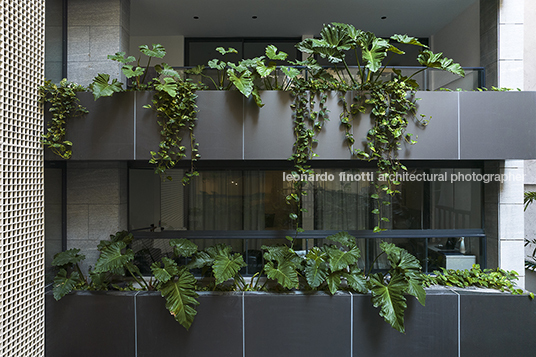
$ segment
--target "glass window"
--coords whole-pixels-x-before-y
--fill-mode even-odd
[[[307,195],[301,196],[301,208],[305,209],[300,218],[304,231],[294,240],[294,250],[305,252],[313,246],[323,244],[327,235],[343,230],[356,235],[363,258],[362,269],[388,270],[389,264],[385,257],[375,258],[381,251],[378,244],[383,240],[394,243],[407,250],[419,259],[425,271],[431,271],[440,267],[455,267],[459,264],[485,263],[482,224],[482,181],[477,179],[482,169],[410,169],[400,177],[399,194],[377,200],[370,197],[375,192],[374,181],[379,182],[374,169],[362,168],[345,169],[317,168],[304,186]],[[262,260],[262,244],[288,244],[285,235],[295,235],[296,223],[289,215],[298,211],[294,203],[288,204],[285,197],[295,191],[293,177],[290,170],[246,170],[237,168],[233,170],[201,170],[189,185],[183,186],[181,180],[185,171],[178,169],[167,171],[172,180],[163,180],[150,169],[129,169],[129,229],[134,232],[154,232],[135,242],[135,250],[143,253],[141,259],[150,259],[173,255],[168,243],[170,238],[189,238],[201,249],[220,243],[231,245],[234,251],[243,254],[248,264],[244,272],[250,274],[258,271]],[[371,231],[377,224],[378,216],[371,212],[376,208],[381,208],[381,216],[389,219],[382,227],[389,229],[389,234],[380,237]]]

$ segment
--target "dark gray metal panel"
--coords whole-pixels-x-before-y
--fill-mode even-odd
[[[460,294],[461,308],[461,356],[533,356],[536,350],[536,340],[533,335],[536,330],[536,302],[531,300],[526,296],[518,296],[507,293],[474,293],[458,290]]]
[[[242,310],[242,294],[220,293],[215,292],[205,293],[201,292],[198,300],[201,304],[196,308],[198,312],[191,327],[188,331],[173,318],[165,307],[165,299],[157,292],[143,292],[137,295],[137,305],[138,357],[170,357],[193,356],[197,357],[228,356],[242,356],[243,349]]]
[[[425,308],[412,296],[406,296],[408,308],[405,312],[405,325],[406,333],[403,334],[394,329],[378,314],[379,310],[372,306],[370,295],[354,295],[354,312],[353,317],[354,325],[353,336],[354,356],[383,356],[387,357],[396,356],[423,356],[446,357],[457,356],[457,295],[445,289],[438,290],[427,290],[426,303]]]
[[[90,114],[80,117],[76,117],[68,120],[66,126],[66,140],[73,142],[73,150],[72,160],[133,160],[134,140],[134,131],[133,114],[134,106],[132,93],[116,93],[111,97],[104,97],[94,101],[92,93],[77,93],[82,105],[86,106]],[[53,159],[59,159],[53,155]]]
[[[349,356],[350,346],[350,294],[341,293],[331,297],[325,293],[299,294],[266,294],[246,293],[244,306],[245,312],[245,336],[246,356],[264,357],[285,356],[323,356]]]
[[[290,106],[292,101],[289,93],[278,91],[263,91],[260,93],[264,106],[260,109],[252,99],[245,102],[244,137],[244,159],[279,159],[286,160],[292,155],[294,142],[293,119],[293,112]]]
[[[161,127],[158,125],[156,113],[154,109],[143,108],[144,105],[150,104],[154,94],[154,92],[134,92],[136,99],[136,116],[135,120],[136,124],[136,155],[135,159],[148,161],[151,158],[150,151],[158,151],[161,137],[160,133]]]
[[[461,159],[536,159],[536,98],[536,92],[461,92],[460,96],[461,146]]]
[[[123,357],[133,357],[135,351],[134,308],[134,292],[78,292],[67,295],[57,302],[50,291],[45,296],[46,310],[46,334],[45,341],[46,357],[70,357],[74,356],[85,357],[106,356]]]
[[[414,98],[420,98],[417,102],[417,112],[415,118],[410,118],[408,124],[407,133],[413,134],[412,138],[418,142],[414,145],[404,142],[402,145],[402,149],[399,153],[400,159],[458,159],[458,92],[417,92]],[[421,125],[416,119],[421,119],[428,120],[429,124],[426,126]],[[426,116],[423,119],[421,113]]]
[[[196,139],[199,144],[199,152],[202,159],[227,159],[231,160],[243,158],[243,105],[244,98],[242,94],[237,91],[197,91],[198,96],[197,103],[199,109],[198,118],[196,127],[194,131]]]

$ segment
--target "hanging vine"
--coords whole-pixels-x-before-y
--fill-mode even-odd
[[[43,101],[50,104],[51,119],[47,126],[47,132],[43,134],[41,142],[47,147],[51,149],[54,153],[64,159],[69,159],[72,155],[72,142],[65,140],[66,131],[65,126],[67,120],[88,113],[87,109],[80,104],[76,92],[84,91],[85,88],[77,84],[69,82],[64,78],[58,85],[49,80],[45,81],[44,85],[40,87],[40,96]]]
[[[162,176],[167,169],[173,168],[179,161],[187,156],[187,150],[186,145],[190,146],[191,164],[190,170],[185,173],[182,180],[183,184],[187,184],[192,177],[199,175],[195,168],[195,163],[200,157],[198,148],[198,144],[195,139],[194,130],[196,124],[198,108],[196,104],[197,95],[194,93],[200,87],[188,80],[166,78],[165,83],[155,85],[156,92],[152,100],[152,105],[145,105],[146,108],[154,107],[159,118],[158,123],[161,128],[161,139],[158,152],[151,151],[151,156],[150,163],[157,165],[154,172]],[[183,140],[186,135],[189,144],[184,145]]]

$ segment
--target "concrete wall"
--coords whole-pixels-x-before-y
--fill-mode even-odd
[[[498,83],[499,87],[503,87],[524,90],[524,80],[525,76],[524,69],[524,36],[525,32],[524,25],[524,6],[525,0],[500,0],[498,12]]]
[[[520,274],[519,286],[524,287],[524,234],[523,203],[524,181],[509,180],[500,183],[499,199],[498,234],[499,254],[499,267],[506,270],[514,270]],[[511,175],[511,177],[524,174],[524,160],[505,160],[500,169],[501,174]]]
[[[533,0],[525,0],[524,7],[524,44],[523,48],[524,52],[523,54],[524,62],[524,90],[536,90],[536,16],[536,2]]]
[[[120,79],[124,84],[124,79],[121,79],[120,64],[107,59],[107,55],[112,55],[118,52],[129,52],[130,0],[100,0],[96,1],[70,0],[68,8],[68,79],[85,86],[91,83],[97,73],[108,73],[113,78]]]
[[[127,167],[126,162],[110,161],[112,162],[67,162],[67,249],[76,248],[81,249],[81,254],[87,255],[83,264],[84,271],[90,266],[94,267],[98,256],[97,246],[100,240],[108,239],[110,235],[127,228]]]

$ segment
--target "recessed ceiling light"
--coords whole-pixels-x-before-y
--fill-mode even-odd
[[[199,20],[199,16],[194,16],[193,18],[197,20],[198,18]]]
[[[252,19],[257,19],[257,16],[252,16]]]
[[[382,16],[381,18],[382,20],[387,19],[387,16]]]

